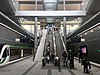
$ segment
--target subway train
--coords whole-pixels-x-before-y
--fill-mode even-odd
[[[32,55],[33,49],[32,47],[26,46],[27,47],[23,46],[18,45],[20,46],[16,45],[18,46],[12,45],[0,44],[0,64],[6,63],[6,62],[10,61],[24,57],[31,55]]]

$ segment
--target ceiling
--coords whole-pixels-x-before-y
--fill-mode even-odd
[[[70,35],[67,37],[69,38],[78,34],[85,31],[87,29],[93,26],[94,26],[100,22],[99,17],[100,19],[100,7],[99,9],[100,5],[99,2],[100,4],[100,0],[90,0],[87,6],[86,11],[86,15],[87,13],[86,17],[84,17],[82,22],[80,28],[76,30]]]
[[[83,0],[65,0],[65,3],[64,0],[17,0],[20,6],[19,9],[21,11],[56,11],[54,10],[59,11],[65,11],[63,10],[69,11],[78,10],[82,10],[81,7],[82,2],[83,4]],[[40,17],[39,16],[38,21],[40,21],[41,24],[40,25],[44,27],[45,25],[46,27],[47,23],[53,23],[57,25],[58,23],[60,26],[61,21],[62,23],[63,17]],[[67,16],[67,21],[69,21],[69,18],[71,20],[75,19],[75,17],[70,17],[72,18],[68,17]],[[76,19],[77,21],[78,17],[76,17]]]

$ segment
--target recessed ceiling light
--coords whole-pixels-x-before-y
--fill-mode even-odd
[[[87,35],[87,33],[84,34]]]
[[[93,30],[90,31],[93,32]]]

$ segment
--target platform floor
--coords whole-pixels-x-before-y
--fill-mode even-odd
[[[78,63],[78,60],[75,60],[75,69],[69,69],[67,66],[66,68],[61,65],[61,72],[59,72],[58,67],[56,67],[52,64],[50,63],[48,64],[44,67],[42,67],[42,63],[40,62],[33,62],[33,61],[32,57],[18,62],[17,63],[13,63],[13,64],[0,68],[0,75],[86,75],[88,74],[84,74],[83,71],[82,67],[80,63]],[[92,67],[91,71],[90,69],[90,74],[87,75],[100,75],[100,68],[93,66]]]

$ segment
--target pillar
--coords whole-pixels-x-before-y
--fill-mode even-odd
[[[64,42],[66,46],[66,17],[63,17],[63,28],[64,38]]]
[[[37,46],[37,26],[38,22],[37,24],[38,20],[38,19],[39,18],[35,17],[35,21],[34,30],[34,52],[36,52]]]
[[[66,6],[65,0],[63,0],[63,5],[64,11],[66,10],[65,6],[66,8],[65,4]]]

